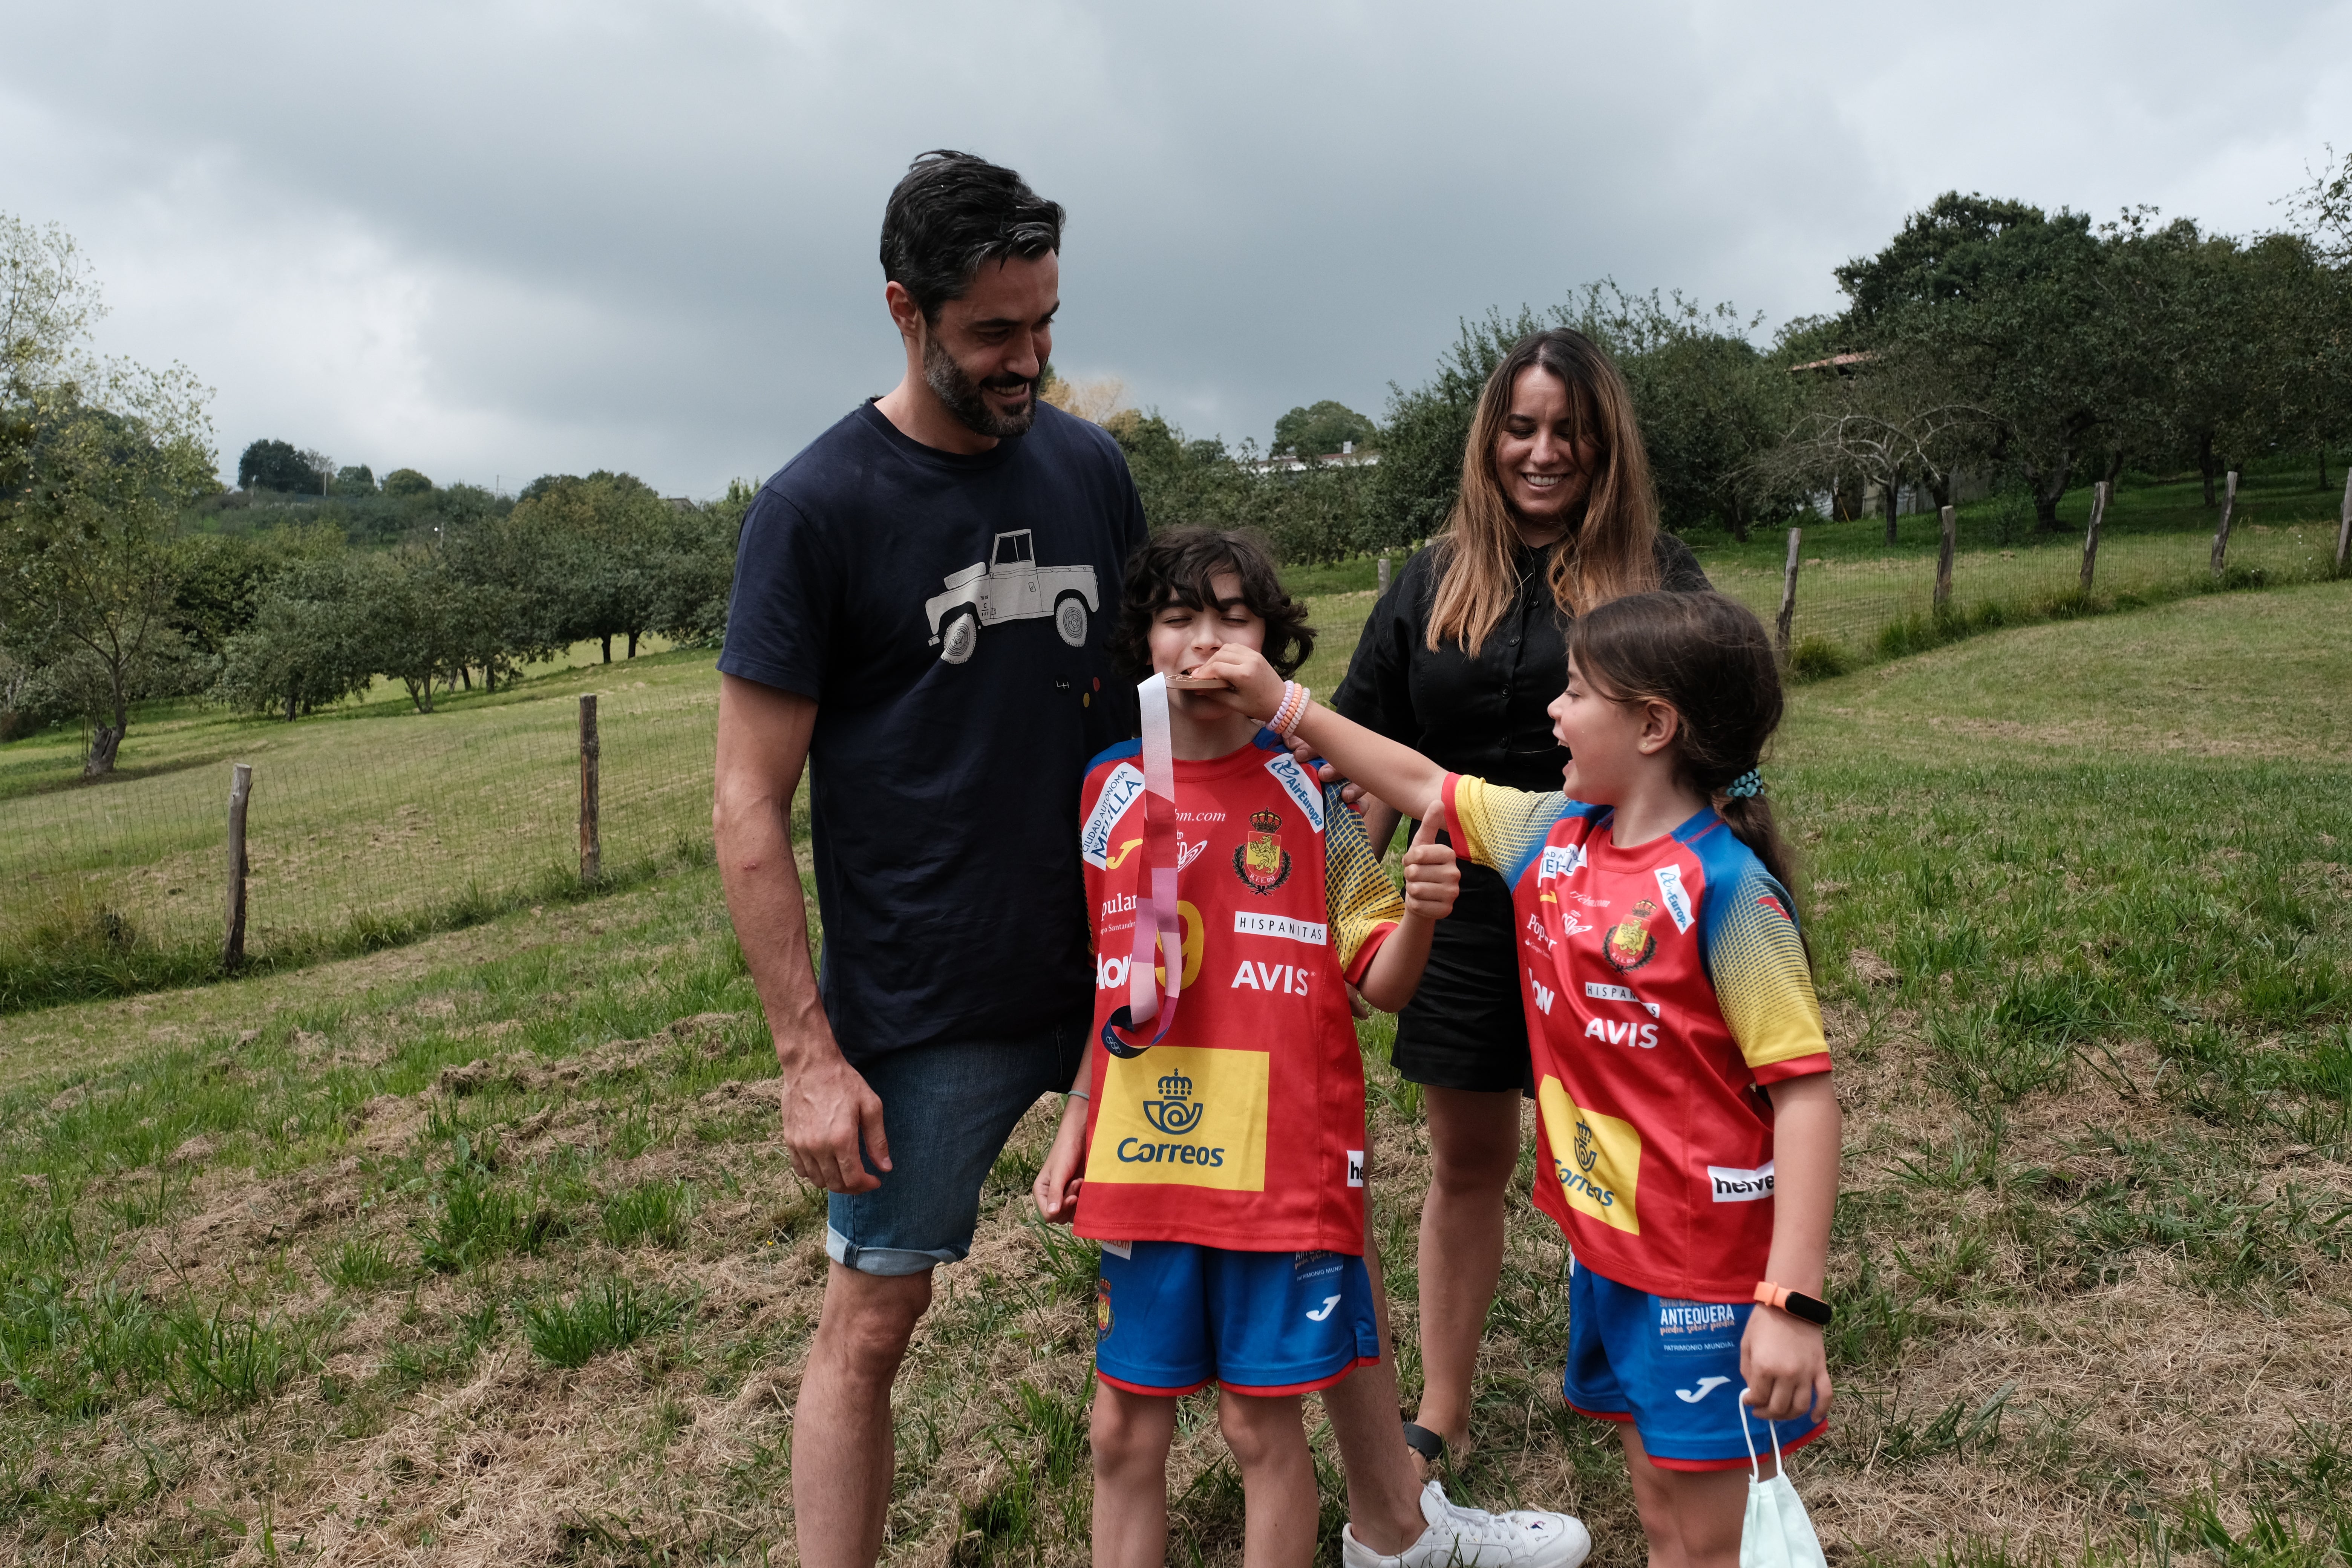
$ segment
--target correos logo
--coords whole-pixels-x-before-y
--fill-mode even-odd
[[[1206,1101],[1194,1099],[1194,1081],[1180,1070],[1173,1070],[1158,1079],[1159,1098],[1142,1100],[1141,1110],[1153,1128],[1173,1139],[1181,1139],[1198,1127],[1206,1110]],[[1158,1142],[1135,1137],[1121,1138],[1115,1150],[1116,1157],[1123,1163],[1170,1163],[1213,1168],[1224,1164],[1224,1148],[1181,1142]]]
[[[1265,1191],[1268,1054],[1225,1048],[1161,1045],[1142,1058],[1112,1059],[1096,1091],[1098,1109],[1087,1161],[1086,1179],[1092,1183],[1181,1185],[1240,1192]]]

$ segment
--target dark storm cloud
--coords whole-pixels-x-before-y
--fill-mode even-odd
[[[117,308],[104,346],[148,359],[182,358],[221,390],[215,408],[225,451],[268,433],[373,464],[509,484],[543,469],[629,467],[669,490],[710,493],[730,475],[764,473],[898,367],[873,249],[883,195],[912,153],[953,144],[1012,163],[1071,209],[1057,362],[1066,374],[1113,376],[1192,431],[1265,439],[1282,408],[1329,395],[1377,414],[1389,380],[1418,381],[1466,313],[1553,300],[1602,273],[1788,316],[1835,307],[1829,268],[1881,242],[1906,213],[1951,185],[2096,212],[2148,201],[2238,232],[2262,226],[2326,139],[2352,142],[2352,6],[1975,8],[1964,18],[1907,20],[1885,7],[1326,5],[1133,8],[689,5],[337,6],[120,5],[55,8],[10,26],[20,68],[0,89],[0,208],[68,224],[89,248]]]

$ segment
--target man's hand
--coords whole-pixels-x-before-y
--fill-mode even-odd
[[[1833,1391],[1827,1367],[1822,1330],[1774,1308],[1759,1304],[1751,1312],[1740,1346],[1741,1373],[1748,1387],[1742,1397],[1757,1416],[1767,1420],[1826,1419]]]
[[[1051,1223],[1068,1223],[1073,1219],[1083,1180],[1081,1174],[1086,1149],[1087,1101],[1074,1097],[1067,1101],[1054,1142],[1033,1185],[1033,1195],[1043,1218]]]
[[[867,1171],[860,1155],[860,1142],[883,1171],[891,1169],[881,1101],[860,1074],[834,1050],[785,1075],[782,1098],[782,1132],[795,1173],[834,1193],[851,1194],[878,1189],[880,1179]]]
[[[1403,858],[1404,900],[1408,914],[1433,921],[1449,917],[1458,896],[1461,878],[1456,853],[1451,847],[1435,842],[1444,816],[1443,799],[1431,802]]]

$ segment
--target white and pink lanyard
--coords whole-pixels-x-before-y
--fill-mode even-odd
[[[1139,887],[1129,974],[1129,1001],[1104,1023],[1102,1040],[1112,1056],[1132,1058],[1167,1037],[1176,1014],[1183,971],[1182,929],[1178,902],[1179,838],[1173,797],[1173,770],[1167,689],[1164,677],[1156,674],[1139,684],[1144,779],[1143,864],[1149,874],[1149,896]],[[1154,969],[1164,968],[1164,1002]],[[1139,1037],[1143,1027],[1158,1021],[1149,1038]],[[1155,966],[1155,948],[1161,956]]]

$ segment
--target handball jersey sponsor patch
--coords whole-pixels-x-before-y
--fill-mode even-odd
[[[1264,1191],[1270,1058],[1262,1052],[1160,1046],[1134,1058],[1100,1058],[1110,1065],[1097,1090],[1098,1110],[1085,1174],[1087,1183],[1174,1184],[1246,1192]]]

